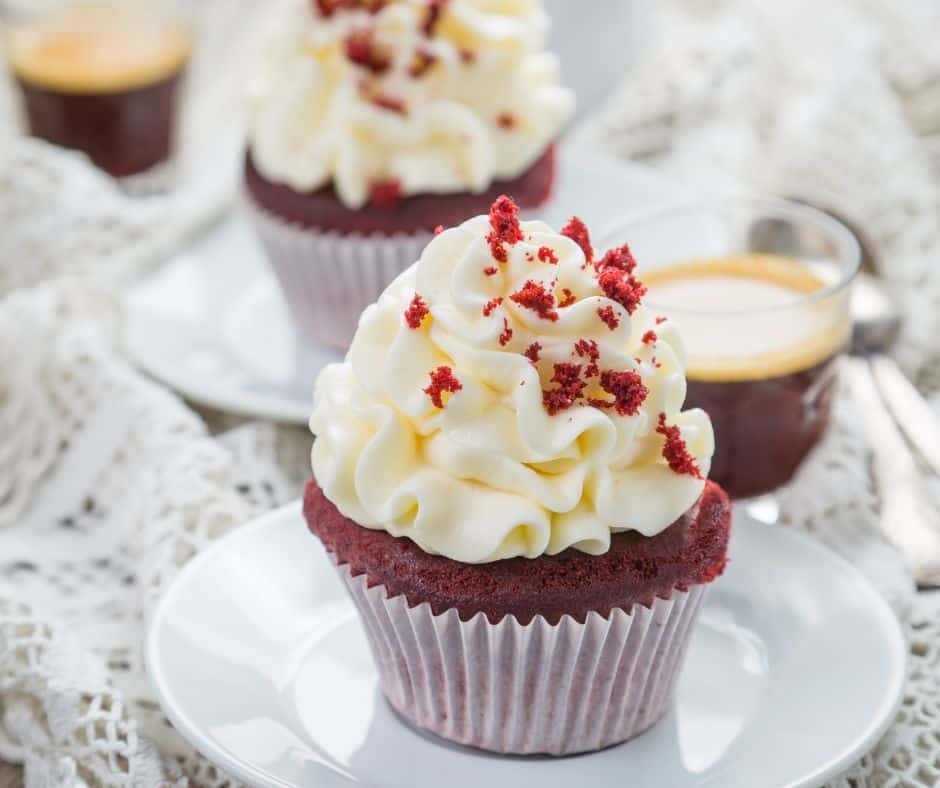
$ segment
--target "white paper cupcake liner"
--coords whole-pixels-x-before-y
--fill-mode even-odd
[[[388,703],[413,724],[454,742],[500,753],[565,755],[600,749],[637,736],[659,720],[666,711],[706,589],[705,585],[674,592],[669,599],[656,598],[650,609],[637,604],[629,614],[617,609],[607,618],[591,612],[583,624],[566,615],[554,626],[540,616],[524,627],[509,615],[494,625],[481,613],[463,623],[454,609],[435,616],[427,602],[410,608],[402,595],[389,598],[385,586],[368,587],[365,574],[353,576],[345,564],[339,570],[361,614]]]
[[[428,232],[388,236],[382,235],[342,234],[295,226],[263,210],[246,196],[246,203],[273,270],[280,284],[295,325],[301,335],[317,343],[346,350],[351,342],[363,310],[378,299],[389,283],[416,260],[433,235]]]

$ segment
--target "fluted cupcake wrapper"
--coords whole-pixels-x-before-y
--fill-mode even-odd
[[[245,200],[258,234],[283,293],[295,325],[301,335],[314,342],[345,350],[351,342],[363,310],[378,299],[389,283],[416,260],[433,236],[428,232],[392,235],[345,234],[295,226],[260,208],[249,196]]]
[[[388,703],[413,724],[452,741],[500,753],[565,755],[600,749],[630,739],[653,725],[666,711],[706,589],[705,585],[674,592],[669,599],[656,598],[651,609],[637,604],[629,614],[617,609],[606,618],[592,611],[581,624],[568,615],[553,626],[540,616],[524,627],[512,616],[492,625],[482,613],[462,622],[454,609],[435,615],[427,602],[410,608],[404,596],[389,597],[383,585],[368,587],[365,575],[354,576],[345,564],[339,570],[362,617]]]

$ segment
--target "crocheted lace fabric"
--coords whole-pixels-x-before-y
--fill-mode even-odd
[[[178,194],[140,201],[129,199],[76,158],[33,142],[17,141],[0,153],[0,331],[0,758],[24,763],[27,786],[233,785],[171,729],[154,700],[141,662],[142,640],[148,613],[181,566],[216,539],[261,512],[297,497],[309,467],[306,431],[253,423],[216,433],[232,420],[207,422],[178,399],[135,372],[119,352],[120,315],[112,284],[160,256],[167,227],[178,228],[178,240],[197,226],[210,201]],[[925,265],[938,250],[934,134],[940,132],[938,33],[930,4],[907,3],[904,14],[887,1],[861,0],[812,7],[813,31],[798,30],[808,57],[826,58],[827,83],[811,87],[803,69],[785,68],[805,4],[751,3],[688,0],[669,13],[664,32],[671,44],[629,80],[603,116],[582,131],[621,155],[645,158],[668,173],[702,184],[824,195],[870,233],[882,252],[883,275],[894,284],[912,318],[903,338],[900,359],[928,390],[940,390],[935,337],[940,319],[940,280]],[[903,619],[910,644],[910,671],[903,707],[883,742],[832,786],[916,786],[940,784],[940,602],[915,594],[903,561],[878,535],[878,505],[854,403],[843,393],[829,435],[781,496],[783,523],[809,532],[846,556],[871,578]],[[823,45],[848,23],[867,31],[864,57],[838,58]],[[776,80],[773,96],[760,95],[768,77]]]

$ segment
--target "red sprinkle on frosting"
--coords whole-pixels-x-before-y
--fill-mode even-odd
[[[514,128],[516,124],[516,119],[515,115],[509,112],[503,112],[498,115],[496,119],[496,123],[499,128],[506,130],[510,130]]]
[[[405,104],[402,100],[395,97],[380,94],[372,97],[371,102],[380,108],[402,115],[407,115],[407,108]]]
[[[539,342],[534,342],[527,347],[523,354],[526,357],[533,363],[537,363],[539,360],[542,347]]]
[[[509,326],[507,318],[504,317],[503,321],[504,329],[499,338],[500,345],[505,347],[511,340],[513,336],[513,329]]]
[[[600,353],[597,343],[593,340],[579,339],[575,344],[574,351],[579,357],[588,359],[588,365],[584,371],[586,377],[593,377],[599,374],[598,362]]]
[[[645,344],[650,345],[656,342],[658,339],[656,332],[652,330],[648,330],[642,337],[642,342]]]
[[[633,313],[640,304],[643,296],[647,292],[646,287],[629,272],[622,269],[611,266],[602,268],[597,281],[605,295],[625,308],[629,314]]]
[[[410,304],[404,314],[405,320],[410,329],[415,330],[419,328],[423,320],[429,313],[429,309],[427,304],[419,294],[416,292]]]
[[[629,274],[634,272],[636,266],[636,262],[628,245],[624,245],[608,251],[596,265],[597,271],[602,271],[607,268],[616,268]]]
[[[558,308],[564,308],[572,305],[576,300],[576,298],[572,291],[568,288],[563,288],[562,292],[563,296],[562,300],[558,304]]]
[[[559,412],[573,406],[582,395],[586,384],[581,378],[582,365],[571,363],[555,363],[554,368],[554,374],[550,382],[558,384],[556,388],[549,390],[543,388],[543,404],[550,415],[555,415]]]
[[[631,416],[636,415],[649,394],[649,390],[644,384],[641,376],[633,371],[623,371],[605,370],[601,373],[600,386],[604,392],[615,397],[613,402],[602,400],[591,402],[597,406],[599,402],[606,403],[601,407],[613,407],[620,416]]]
[[[484,274],[487,276],[492,276],[496,275],[499,271],[498,267],[494,266],[490,266],[484,269]]]
[[[444,228],[443,225],[438,224],[434,229],[433,233],[435,236],[439,235],[444,232]]]
[[[374,14],[381,10],[387,0],[315,0],[315,4],[322,16],[329,18],[335,13],[339,11],[362,9]]]
[[[510,295],[511,300],[523,307],[533,310],[542,318],[555,323],[560,317],[555,309],[555,298],[552,292],[543,285],[532,280],[527,280],[524,286],[517,292]]]
[[[503,297],[495,297],[484,304],[482,311],[483,317],[489,317],[496,308],[501,305],[503,301]]]
[[[452,369],[448,366],[440,366],[430,373],[431,384],[423,390],[430,398],[434,406],[440,409],[444,407],[442,397],[445,392],[453,393],[462,390],[462,384],[453,375]]]
[[[394,208],[401,200],[403,196],[400,180],[395,179],[376,181],[372,186],[370,193],[370,202],[375,206],[381,208]]]
[[[677,474],[691,476],[697,479],[703,479],[701,471],[694,458],[689,452],[679,427],[675,425],[666,425],[666,414],[660,412],[656,432],[664,436],[665,440],[662,452],[662,456],[667,462],[671,470]]]
[[[391,66],[391,59],[387,54],[380,51],[375,44],[372,31],[368,29],[352,31],[347,37],[345,43],[345,54],[350,61],[367,69],[375,74],[382,74]]]
[[[663,316],[657,316],[655,319],[655,323],[656,325],[660,325],[666,322],[667,318]]]
[[[558,258],[554,251],[549,246],[541,246],[538,251],[538,259],[543,262],[549,263],[554,265],[558,265]]]
[[[525,239],[518,218],[519,210],[515,203],[506,195],[501,195],[492,205],[489,212],[491,232],[486,236],[493,256],[497,261],[505,263],[509,258],[504,244],[512,245]]]
[[[561,234],[569,238],[577,243],[584,253],[586,264],[591,264],[593,261],[593,248],[591,244],[589,232],[583,221],[577,217],[572,217],[561,231]]]
[[[428,0],[427,16],[423,25],[422,30],[425,35],[429,37],[433,36],[440,21],[445,6],[449,0]]]
[[[597,312],[600,318],[608,327],[612,331],[616,330],[620,324],[620,319],[613,307],[607,304],[606,306],[598,308]]]

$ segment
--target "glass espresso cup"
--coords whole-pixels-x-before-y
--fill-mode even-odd
[[[717,443],[710,475],[734,498],[750,498],[769,493],[787,482],[827,429],[837,380],[838,359],[851,335],[850,286],[860,264],[860,249],[851,231],[816,208],[785,200],[728,197],[679,206],[627,221],[597,244],[602,249],[628,242],[639,264],[638,275],[650,289],[643,302],[653,311],[676,322],[687,353],[688,407],[702,407],[712,418]]]
[[[30,134],[57,145],[85,152],[97,166],[117,178],[143,173],[171,159],[183,77],[192,47],[192,34],[173,2],[155,0],[113,0],[109,2],[70,2],[44,3],[40,12],[20,0],[18,5],[7,3],[4,49],[10,70],[22,94],[24,114]]]

